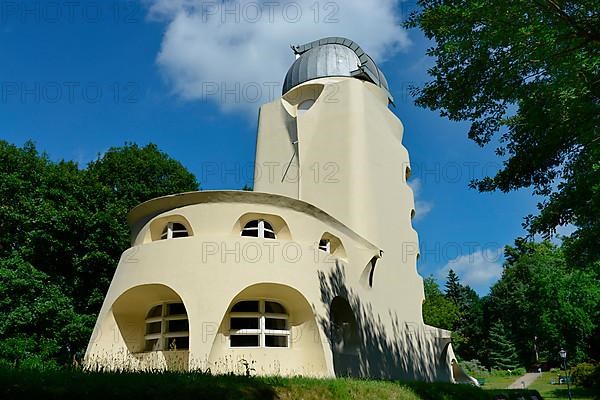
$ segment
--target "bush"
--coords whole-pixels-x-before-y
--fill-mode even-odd
[[[588,388],[600,387],[600,364],[584,363],[580,363],[573,368],[571,374],[573,378],[574,383]]]
[[[490,375],[497,376],[513,376],[517,377],[525,374],[526,372],[525,368],[521,367],[520,367],[510,370],[506,370],[492,369]]]
[[[461,366],[469,375],[474,376],[483,376],[487,374],[488,374],[488,372],[485,367],[481,364],[479,360],[475,359],[474,359],[470,361],[462,361],[460,364]]]
[[[463,369],[470,375],[475,377],[496,376],[514,376],[516,377],[524,375],[526,373],[526,369],[522,367],[515,368],[510,370],[492,369],[488,372],[488,371],[478,360],[474,359],[470,361],[462,361],[460,364]]]

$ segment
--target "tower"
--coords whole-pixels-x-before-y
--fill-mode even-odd
[[[214,373],[244,373],[250,370],[263,375],[351,376],[451,381],[470,380],[457,366],[448,331],[425,325],[422,318],[423,284],[415,266],[418,255],[417,235],[410,222],[415,212],[412,192],[406,181],[410,173],[408,153],[402,144],[403,125],[388,107],[393,100],[385,77],[372,59],[355,43],[345,38],[327,38],[292,48],[298,57],[286,74],[281,97],[261,107],[258,126],[254,191],[207,191],[175,194],[143,202],[128,213],[132,243],[122,256],[101,309],[85,357],[86,368],[149,370],[164,369],[209,370]]]
[[[261,107],[258,128],[254,190],[285,195],[313,204],[339,220],[357,233],[378,246],[383,252],[376,262],[375,271],[370,271],[371,285],[368,295],[382,306],[396,309],[399,319],[422,324],[421,306],[424,299],[422,278],[417,274],[418,236],[410,221],[415,214],[413,193],[407,182],[410,172],[408,151],[402,144],[403,124],[388,108],[393,100],[386,79],[374,62],[357,44],[347,39],[333,37],[323,39],[292,48],[298,57],[287,72],[281,98]],[[389,295],[396,292],[404,293],[403,299],[396,304],[390,301]]]

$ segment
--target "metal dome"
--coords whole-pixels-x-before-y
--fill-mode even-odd
[[[389,101],[393,104],[393,98],[390,93],[387,81],[383,73],[376,65],[372,58],[365,53],[356,43],[348,39],[337,37],[329,37],[298,46],[292,46],[294,53],[299,55],[286,74],[282,92],[284,94],[300,84],[314,79],[331,76],[355,77],[355,78],[369,81],[381,87],[387,92]]]

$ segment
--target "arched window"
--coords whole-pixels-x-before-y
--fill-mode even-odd
[[[237,303],[231,308],[230,315],[230,347],[289,347],[289,340],[290,332],[288,324],[288,315],[284,306],[277,302],[266,300],[245,300]]]
[[[343,245],[340,239],[329,232],[325,232],[321,237],[318,243],[318,249],[323,252],[327,254],[335,257],[345,259],[346,255]]]
[[[245,225],[241,232],[241,236],[254,237],[270,239],[276,239],[275,231],[270,223],[264,220],[252,220]]]
[[[161,236],[161,240],[186,237],[190,236],[186,228],[183,224],[175,222],[168,222],[162,232]]]
[[[183,303],[162,303],[151,308],[147,314],[145,321],[145,351],[164,351],[185,350],[189,349],[189,325],[187,313]]]

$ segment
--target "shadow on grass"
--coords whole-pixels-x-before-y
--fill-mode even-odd
[[[466,385],[460,385],[449,383],[437,383],[434,385],[424,382],[403,382],[402,385],[409,387],[418,395],[423,399],[434,400],[462,399],[477,400],[490,400],[491,398],[489,392],[484,391],[477,387]]]
[[[273,387],[258,379],[235,376],[211,376],[198,374],[166,373],[151,374],[147,373],[87,373],[79,371],[53,371],[13,370],[1,369],[0,374],[0,396],[3,400],[22,399],[68,399],[75,398],[84,400],[113,399],[178,400],[182,399],[215,400],[274,400],[278,398]]]
[[[383,400],[388,398],[401,399],[446,400],[535,400],[531,395],[536,395],[538,399],[542,399],[536,391],[516,390],[487,391],[471,386],[446,383],[404,382],[381,380],[349,379],[325,379],[268,377],[262,378],[250,378],[238,376],[214,376],[190,373],[88,373],[76,370],[43,371],[0,368],[0,398],[4,400],[25,399],[63,400],[67,399],[90,400],[102,399],[187,400],[276,400],[280,399],[343,400]]]
[[[593,391],[593,390],[576,387],[571,389],[572,399],[600,399],[600,391]],[[546,398],[550,400],[555,399],[568,399],[568,389],[565,387],[561,387],[545,392]]]
[[[508,389],[496,390],[483,390],[473,386],[461,384],[441,383],[437,383],[434,385],[424,382],[407,382],[402,384],[409,387],[418,395],[424,399],[433,400],[467,399],[472,400],[531,400],[542,400],[542,396],[536,391],[532,390]]]

